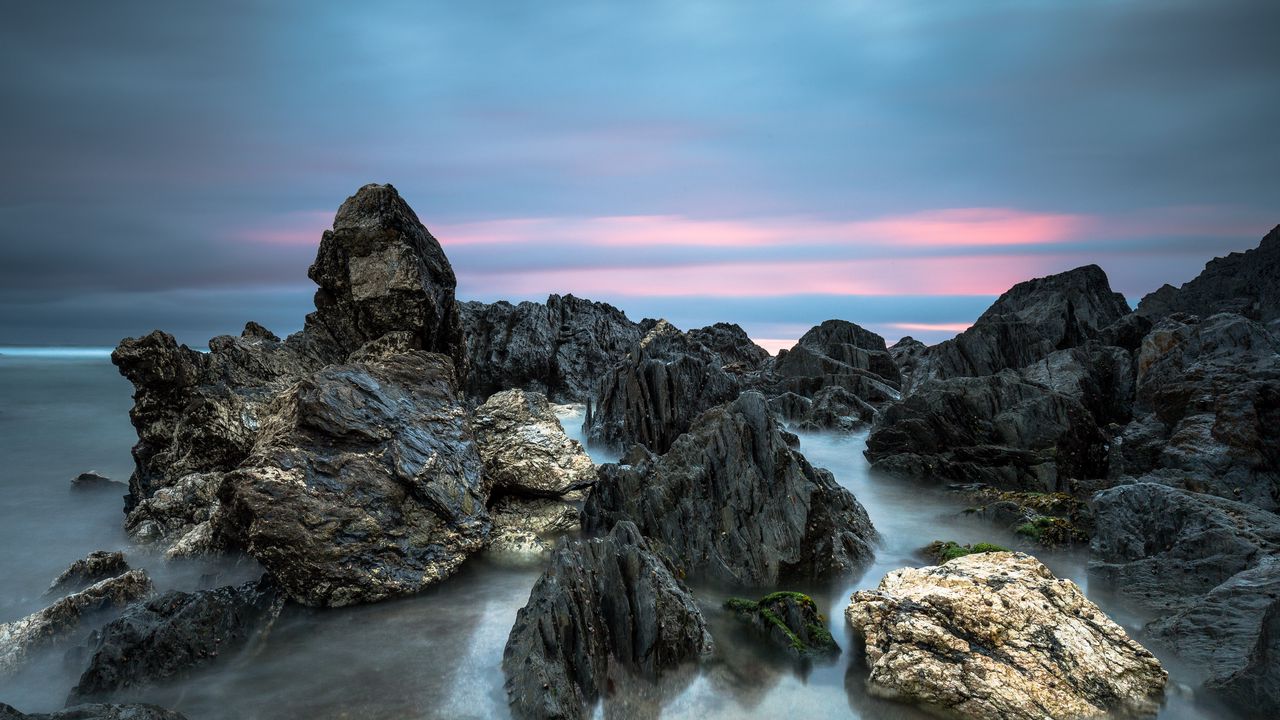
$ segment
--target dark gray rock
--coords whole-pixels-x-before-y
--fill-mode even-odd
[[[74,562],[55,579],[45,594],[46,596],[61,595],[79,591],[92,584],[121,575],[130,570],[123,552],[94,551],[84,558]]]
[[[632,443],[641,443],[655,452],[664,453],[703,411],[733,399],[741,390],[744,380],[718,354],[691,336],[663,320],[656,323],[631,350],[624,360],[602,378],[588,429],[590,441],[615,448],[629,447]]]
[[[90,471],[80,474],[71,480],[71,491],[76,492],[118,492],[122,494],[128,491],[128,486],[124,483],[110,479],[95,472]]]
[[[928,348],[924,343],[909,336],[904,336],[896,343],[888,348],[890,355],[898,369],[904,387],[910,385],[912,376],[919,367]]]
[[[1241,253],[1234,253],[1211,260],[1197,277],[1177,288],[1167,284],[1142,299],[1136,312],[1155,321],[1174,313],[1186,313],[1204,317],[1221,312],[1235,312],[1275,330],[1280,319],[1280,226],[1276,226],[1264,237],[1257,248]]]
[[[224,587],[191,593],[171,591],[146,602],[131,606],[119,617],[91,636],[89,641],[91,660],[71,695],[71,702],[99,701],[115,696],[129,694],[154,683],[182,677],[194,669],[240,649],[265,629],[281,610],[283,597],[268,578],[234,587]]]
[[[1106,441],[1090,412],[1076,399],[1022,379],[1017,373],[1007,370],[994,375],[933,380],[917,388],[916,393],[882,411],[867,441],[866,455],[877,471],[903,476],[936,478],[953,482],[982,484],[1003,489],[1072,492],[1074,480],[1106,477]]]
[[[80,704],[50,713],[25,714],[8,705],[0,703],[0,720],[186,720],[185,715],[150,704]]]
[[[253,455],[226,477],[220,489],[224,533],[256,558],[296,601],[309,605],[341,606],[415,592],[450,575],[468,555],[481,549],[489,539],[490,523],[485,508],[487,493],[467,417],[458,396],[450,357],[407,349],[390,337],[352,354],[352,363],[328,367],[299,381],[279,398],[266,418]]]
[[[555,551],[547,569],[533,587],[528,603],[519,611],[504,652],[503,667],[511,710],[515,718],[581,718],[589,716],[589,708],[620,685],[630,684],[633,676],[652,681],[684,664],[698,660],[712,650],[712,640],[696,601],[676,576],[672,567],[654,552],[634,524],[621,522],[605,537],[568,543]]]
[[[1084,346],[1053,352],[1021,369],[1020,374],[1025,380],[1043,385],[1049,389],[1077,400],[1089,410],[1099,425],[1103,427],[1113,423],[1123,425],[1131,419],[1136,386],[1136,375],[1133,355],[1123,348],[1090,343]]]
[[[633,521],[691,577],[749,587],[771,587],[786,579],[813,579],[841,576],[870,561],[875,533],[866,513],[853,495],[836,483],[829,472],[812,467],[802,454],[792,449],[759,392],[745,392],[734,401],[704,413],[665,455],[646,460],[632,453],[626,460],[640,464],[600,466],[600,477],[583,510],[583,528],[602,531],[623,520]]]
[[[1094,264],[1062,273],[1019,283],[1002,295],[965,331],[957,337],[926,349],[911,377],[911,388],[916,387],[931,379],[990,375],[1005,369],[1021,368],[1056,351],[1075,347],[1097,337],[1102,330],[1131,312],[1123,296],[1112,291],[1105,273]]]
[[[767,365],[771,359],[769,352],[755,344],[741,327],[736,324],[720,322],[709,326],[688,331],[690,337],[716,353],[726,365],[735,365],[745,370],[758,370]]]
[[[557,402],[582,402],[590,399],[593,385],[621,360],[640,338],[642,330],[618,309],[605,303],[552,294],[545,303],[522,302],[516,305],[503,301],[492,303],[470,302],[460,303],[459,308],[464,328],[470,368],[466,384],[467,395],[484,398],[502,390],[518,388],[540,392]]]
[[[818,390],[812,399],[790,392],[770,398],[768,402],[770,409],[799,431],[821,431],[828,430],[851,431],[867,425],[873,421],[877,412],[875,407],[838,384]]]
[[[777,379],[773,393],[792,392],[811,398],[823,388],[839,386],[866,402],[878,403],[897,399],[901,385],[900,371],[887,350],[883,338],[852,323],[841,320],[828,320],[806,332],[792,348],[779,355],[772,368]]]

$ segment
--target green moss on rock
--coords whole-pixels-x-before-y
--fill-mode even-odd
[[[952,541],[943,541],[939,540],[932,543],[924,549],[926,556],[939,563],[944,563],[957,558],[977,553],[1008,551],[1003,547],[990,543],[978,543],[970,545],[962,545]]]
[[[837,655],[841,649],[824,625],[825,617],[819,613],[816,602],[806,594],[792,591],[778,591],[766,595],[757,601],[740,598],[729,598],[724,604],[725,609],[732,611],[738,618],[751,624],[771,638],[777,644],[802,657]]]

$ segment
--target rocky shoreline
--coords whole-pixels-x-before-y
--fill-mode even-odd
[[[318,289],[303,330],[283,340],[255,322],[196,353],[161,331],[121,342],[111,359],[134,387],[135,469],[129,481],[124,526],[134,542],[173,558],[244,554],[261,564],[267,576],[243,585],[158,594],[146,574],[109,552],[86,557],[53,583],[50,608],[0,627],[0,674],[20,667],[32,647],[78,647],[83,674],[68,703],[128,701],[149,684],[170,682],[260,639],[287,606],[336,607],[389,600],[443,583],[480,552],[544,569],[511,631],[502,663],[512,714],[522,718],[583,717],[600,701],[671,697],[718,654],[697,589],[709,584],[747,590],[742,629],[839,653],[811,599],[770,592],[856,576],[876,554],[879,537],[859,499],[806,459],[788,428],[868,433],[866,457],[887,482],[933,481],[952,485],[974,515],[1043,545],[1088,544],[1093,585],[1121,594],[1153,617],[1143,636],[1203,671],[1202,690],[1245,717],[1272,717],[1280,702],[1280,279],[1280,226],[1249,254],[1216,260],[1184,288],[1161,287],[1132,311],[1098,266],[1088,266],[1015,285],[957,338],[928,348],[907,338],[895,345],[847,320],[825,321],[773,358],[730,323],[683,331],[664,320],[632,321],[611,305],[553,294],[546,303],[461,303],[445,252],[393,186],[368,184],[341,205],[308,273]],[[1110,711],[1150,716],[1159,710],[1167,676],[1157,660],[1081,593],[1028,555],[973,546],[935,566],[891,572],[876,591],[856,593],[845,614],[870,668],[869,693],[973,718],[1089,717]],[[561,428],[549,403],[585,403],[584,436],[621,453],[620,462],[597,466]],[[154,707],[82,704],[48,717],[179,717]],[[77,485],[97,487],[110,481],[93,475]],[[0,704],[0,717],[28,717]]]

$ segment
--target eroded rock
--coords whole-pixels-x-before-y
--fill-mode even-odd
[[[130,570],[123,552],[95,551],[83,558],[74,562],[55,579],[44,595],[49,596],[59,596],[79,591],[92,584],[121,575]]]
[[[490,484],[492,492],[530,497],[582,497],[595,479],[595,467],[580,443],[566,435],[545,396],[516,389],[496,393],[474,411],[472,419],[476,445],[483,463],[486,482]]]

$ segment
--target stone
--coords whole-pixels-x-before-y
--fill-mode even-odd
[[[738,598],[729,598],[724,607],[787,652],[801,658],[829,658],[839,655],[841,649],[825,626],[826,620],[811,597],[800,592],[778,591],[769,594],[755,601]]]
[[[828,320],[806,332],[793,347],[775,361],[772,371],[781,378],[777,390],[788,391],[811,397],[820,389],[838,385],[867,402],[877,402],[897,399],[901,385],[900,371],[887,350],[883,337],[845,320]]]
[[[60,596],[79,591],[98,582],[121,575],[130,570],[123,552],[95,551],[83,558],[74,562],[55,579],[44,595],[49,596]]]
[[[185,715],[150,704],[80,704],[50,713],[25,714],[8,705],[0,703],[0,720],[186,720]]]
[[[925,706],[929,711],[955,717],[1041,720],[1045,718],[1091,718],[1115,713],[1156,714],[1168,676],[1155,657],[1131,638],[1086,597],[1074,582],[1058,579],[1038,560],[1022,553],[988,552],[963,556],[939,566],[895,570],[884,577],[876,590],[855,592],[846,611],[847,620],[865,640],[869,694]]]
[[[686,664],[695,663],[713,650],[713,643],[698,605],[671,566],[655,552],[633,524],[623,522],[603,537],[566,543],[553,553],[547,569],[534,585],[528,603],[519,611],[505,648],[502,663],[507,694],[514,718],[588,718],[591,706],[618,686],[632,683],[635,677],[652,682]]]
[[[793,449],[760,393],[752,391],[703,414],[661,458],[631,453],[622,463],[600,466],[600,478],[583,508],[583,527],[588,531],[604,531],[620,521],[633,521],[647,537],[652,538],[689,577],[744,587],[774,587],[784,580],[841,577],[868,563],[876,536],[866,512],[851,493],[838,485],[828,471],[812,467],[800,452]]]
[[[128,491],[128,485],[111,479],[92,471],[80,474],[71,480],[71,491],[76,492],[119,492],[123,494]]]
[[[70,702],[102,701],[115,695],[134,693],[152,684],[185,676],[193,670],[239,650],[268,628],[283,606],[283,597],[269,578],[243,584],[195,592],[169,591],[146,602],[131,606],[118,618],[93,634],[89,640],[90,660],[71,696]]]
[[[183,476],[171,485],[156,490],[151,496],[138,503],[126,516],[125,529],[134,540],[143,544],[158,545],[164,548],[168,557],[187,557],[216,553],[226,548],[218,532],[216,516],[220,508],[218,493],[225,475],[221,472],[193,473]]]
[[[90,622],[150,594],[154,588],[150,579],[143,570],[132,570],[117,576],[98,582],[81,591],[65,596],[48,607],[18,620],[0,625],[0,677],[12,674],[20,668],[32,653],[68,640],[78,632],[83,632]]]
[[[595,466],[579,442],[566,435],[546,397],[539,393],[514,389],[496,393],[474,411],[472,421],[475,443],[483,464],[485,480],[493,493],[535,497],[570,497],[581,499],[595,480]]]
[[[580,504],[551,498],[523,498],[508,496],[497,500],[488,508],[493,525],[493,534],[488,550],[489,555],[501,561],[514,564],[529,564],[541,561],[553,549],[556,538],[577,530],[579,526]]]
[[[688,331],[689,336],[718,355],[727,366],[737,366],[744,370],[758,370],[770,363],[771,357],[767,350],[755,344],[738,324],[722,322]]]

